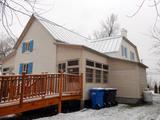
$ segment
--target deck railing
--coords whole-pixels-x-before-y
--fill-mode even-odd
[[[42,99],[46,97],[56,97],[56,96],[61,98],[64,95],[71,94],[75,94],[82,95],[82,74],[80,75],[62,74],[64,73],[56,74],[34,74],[30,75],[23,73],[22,75],[2,76],[0,76],[0,104],[3,104],[11,102],[19,102],[19,104],[23,104],[25,101],[33,99],[40,98]]]

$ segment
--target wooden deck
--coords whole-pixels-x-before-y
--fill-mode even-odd
[[[0,76],[0,116],[2,116],[10,114],[14,114],[23,112],[40,108],[46,107],[52,105],[58,105],[58,112],[61,112],[61,102],[67,100],[81,100],[82,96],[82,89],[83,83],[82,81],[83,75],[76,75],[66,74],[60,73],[62,74],[43,74],[25,75],[27,74],[8,76]]]

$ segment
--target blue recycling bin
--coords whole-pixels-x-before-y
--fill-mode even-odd
[[[91,103],[91,105],[93,109],[99,109],[103,107],[104,107],[104,94],[105,92],[103,88],[92,88],[90,91],[90,96],[92,105]]]

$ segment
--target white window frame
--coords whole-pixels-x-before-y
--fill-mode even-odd
[[[104,83],[103,76],[103,71],[107,71],[105,72],[109,73],[109,65],[108,67],[108,71],[107,69],[103,69],[103,65],[107,65],[108,64],[104,64],[93,60],[86,59],[87,62],[87,60],[93,62],[94,62],[94,66],[90,66],[86,64],[85,63],[87,69],[88,68],[93,69],[93,82],[92,83]],[[100,70],[101,71],[101,75],[100,82],[96,82],[96,70]],[[102,64],[102,67],[100,68],[96,67],[96,63]],[[86,81],[87,83],[91,83],[91,82],[87,82],[87,79]],[[107,80],[106,84],[108,82],[108,78]],[[85,72],[86,74],[86,71]]]

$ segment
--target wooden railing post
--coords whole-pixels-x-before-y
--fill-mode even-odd
[[[63,84],[62,86],[63,80],[63,74],[64,76],[63,72],[61,72],[59,82],[59,100],[58,109],[58,113],[61,113],[62,105],[62,88]]]
[[[20,107],[23,103],[23,99],[24,93],[24,84],[25,76],[25,72],[23,72],[22,75],[21,88],[20,103]]]

